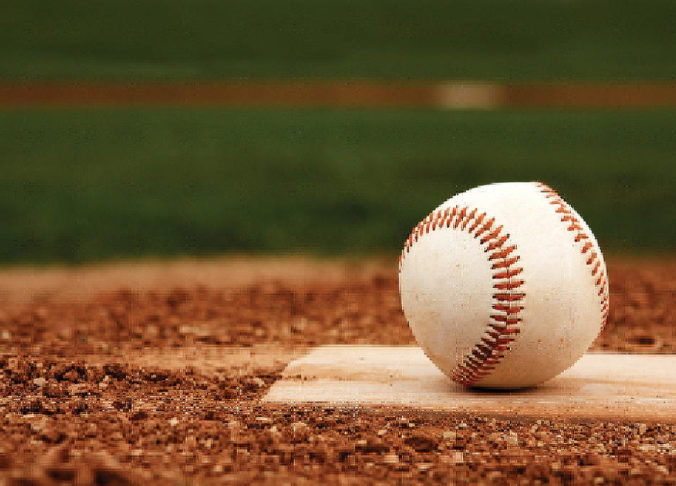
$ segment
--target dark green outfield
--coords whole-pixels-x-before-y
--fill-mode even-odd
[[[429,211],[457,191],[495,181],[542,180],[559,190],[583,215],[607,250],[626,252],[674,250],[676,218],[675,196],[676,112],[492,112],[388,111],[255,111],[146,109],[142,110],[0,111],[0,262],[82,261],[145,255],[201,254],[231,250],[262,251],[360,252],[397,250],[413,225]]]
[[[44,78],[69,79],[197,79],[232,77],[315,77],[408,79],[455,78],[518,80],[584,79],[599,80],[630,79],[674,79],[676,75],[676,36],[674,32],[676,2],[670,0],[334,0],[102,0],[3,0],[0,4],[0,79]]]

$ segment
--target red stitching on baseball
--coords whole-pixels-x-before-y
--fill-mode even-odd
[[[515,250],[516,250],[516,245],[512,245],[512,246],[505,248],[500,251],[494,252],[489,258],[489,260],[499,259],[500,258],[504,258]]]
[[[493,227],[496,218],[487,218],[486,213],[477,214],[479,210],[456,206],[431,213],[416,226],[404,244],[404,248],[399,259],[399,273],[410,249],[423,233],[429,233],[431,223],[432,231],[443,228],[459,229],[468,233],[476,239],[480,237],[479,244],[483,246],[492,270],[499,270],[491,276],[494,281],[493,288],[499,291],[492,295],[493,302],[492,307],[493,312],[489,315],[487,327],[483,337],[451,372],[452,380],[466,386],[471,386],[490,373],[500,361],[520,331],[519,327],[521,320],[519,314],[524,308],[518,303],[523,300],[526,294],[518,289],[524,284],[524,280],[514,280],[514,276],[521,274],[524,268],[513,266],[520,260],[520,256],[514,253],[517,248],[516,244],[505,246],[509,240],[510,234],[501,235],[504,226]]]
[[[581,249],[581,254],[586,254],[593,246],[587,235],[582,227],[581,222],[573,213],[570,207],[559,195],[557,192],[545,184],[541,183],[536,183],[546,198],[550,199],[550,204],[558,206],[555,212],[564,215],[561,219],[562,222],[570,222],[571,224],[567,226],[567,230],[576,233],[574,239],[576,243],[586,239]],[[601,264],[598,253],[592,250],[592,251],[585,263],[591,267],[591,274],[593,278],[600,272],[595,284],[599,289],[598,294],[601,298],[600,305],[602,313],[602,329],[606,326],[609,310],[609,296],[607,279],[604,271],[600,270]]]

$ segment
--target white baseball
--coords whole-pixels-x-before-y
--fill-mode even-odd
[[[583,355],[605,324],[609,305],[607,272],[601,251],[587,223],[554,191],[542,183],[503,183],[480,186],[457,195],[442,204],[416,226],[404,246],[399,265],[399,284],[403,310],[417,341],[437,367],[456,382],[466,386],[508,388],[532,386],[550,379],[569,367]]]

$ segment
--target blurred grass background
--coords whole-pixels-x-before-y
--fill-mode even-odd
[[[676,75],[675,1],[669,0],[416,0],[289,0],[282,3],[272,0],[98,0],[92,3],[79,0],[5,0],[0,3],[0,74],[3,78],[112,79],[168,79],[317,77],[326,78],[545,80],[574,79],[673,79]]]
[[[76,261],[149,254],[205,253],[232,250],[355,252],[396,250],[418,220],[453,193],[484,183],[496,181],[542,180],[555,187],[582,213],[605,247],[618,251],[667,249],[674,239],[675,207],[667,203],[673,198],[673,157],[676,152],[676,112],[484,112],[319,110],[240,110],[138,109],[132,110],[0,111],[4,174],[0,181],[1,261]]]
[[[676,110],[555,110],[501,111],[129,108],[0,109],[0,262],[74,262],[155,255],[206,254],[233,251],[348,253],[397,251],[413,225],[441,202],[460,190],[496,181],[541,180],[556,188],[587,220],[605,249],[622,253],[673,252],[675,240]],[[333,79],[618,80],[673,80],[676,76],[676,38],[673,34],[674,2],[519,0],[441,1],[293,1],[282,5],[268,1],[163,0],[79,2],[11,1],[0,3],[0,83],[42,80],[167,80],[323,78]]]

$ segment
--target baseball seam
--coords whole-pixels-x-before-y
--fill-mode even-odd
[[[569,224],[566,229],[575,234],[574,241],[581,245],[581,253],[587,257],[586,264],[590,267],[591,275],[595,279],[595,285],[598,290],[598,296],[601,298],[600,303],[602,316],[601,331],[606,325],[609,312],[609,291],[608,280],[605,269],[601,265],[600,250],[596,248],[587,234],[584,230],[579,219],[575,216],[569,205],[563,200],[557,192],[545,184],[538,182],[537,185],[541,192],[548,201],[550,205],[556,206],[555,212],[561,215],[561,222]]]
[[[489,218],[485,212],[481,213],[475,208],[456,206],[432,212],[416,226],[404,244],[404,248],[399,259],[399,272],[408,253],[413,245],[421,236],[445,227],[467,232],[479,241],[485,252],[493,274],[492,312],[482,338],[450,373],[452,379],[465,386],[472,386],[494,370],[520,331],[522,304],[525,294],[522,288],[525,280],[518,278],[524,268],[516,265],[520,258],[516,251],[518,246],[509,243],[510,233],[503,233],[503,225],[497,225],[494,218]]]

